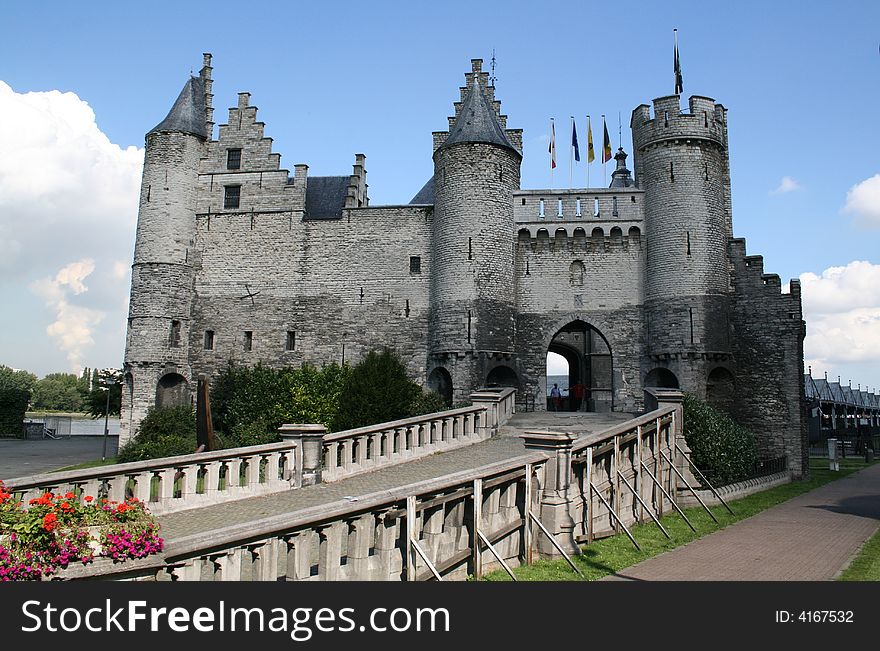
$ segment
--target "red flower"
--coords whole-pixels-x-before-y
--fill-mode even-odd
[[[66,510],[71,510],[72,507],[70,505],[67,501],[64,501],[60,506],[61,509]]]
[[[67,492],[64,497],[68,500],[73,499],[75,496],[73,492]]]
[[[93,496],[85,496],[83,500],[87,502],[91,502],[95,499],[94,498]]]
[[[51,532],[55,527],[57,523],[57,517],[54,513],[50,513],[44,516],[43,521],[42,528],[48,532]]]

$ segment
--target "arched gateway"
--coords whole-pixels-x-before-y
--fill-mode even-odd
[[[613,409],[612,356],[610,345],[601,332],[586,322],[576,320],[567,324],[556,333],[550,343],[547,351],[563,356],[568,363],[568,391],[563,402],[563,409],[573,411],[608,412]],[[578,385],[583,386],[582,390],[578,390]]]

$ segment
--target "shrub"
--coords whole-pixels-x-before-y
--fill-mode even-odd
[[[756,458],[756,446],[753,434],[738,424],[728,415],[689,394],[685,394],[683,403],[684,413],[684,435],[690,449],[692,460],[713,484],[723,485],[736,482],[746,478],[752,474]]]
[[[150,409],[142,422],[137,435],[122,447],[118,455],[118,461],[124,463],[194,453],[197,447],[195,413],[190,406],[154,407]]]
[[[16,371],[0,364],[0,436],[21,436],[23,431],[23,422],[36,380],[35,376],[25,371]]]
[[[409,378],[401,361],[394,352],[386,348],[380,352],[372,351],[358,364],[353,367],[342,392],[338,413],[332,427],[336,431],[360,427],[407,417],[411,414],[413,404],[420,395],[422,389]]]
[[[449,409],[443,397],[438,392],[421,390],[412,403],[410,409],[410,415],[415,416],[443,411]]]

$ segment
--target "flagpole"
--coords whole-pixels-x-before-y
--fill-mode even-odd
[[[674,28],[674,59],[675,57],[674,66],[674,94],[678,94],[678,68],[679,64],[678,59],[678,47],[677,28]]]
[[[554,120],[552,117],[550,120],[551,127],[550,154],[550,189],[553,190],[553,172],[555,161],[555,133]]]
[[[603,163],[602,162],[603,170],[603,187],[607,187],[607,173],[605,155],[605,141],[604,134],[607,133],[607,128],[606,123],[605,116],[606,115],[602,114],[603,122],[603,153],[602,157]]]
[[[590,167],[591,163],[590,156],[590,144],[592,140],[590,118],[587,114],[587,166],[587,188],[591,187],[590,186]]]
[[[569,146],[570,154],[570,165],[569,186],[571,190],[573,186],[572,175],[573,177],[573,164],[574,146],[574,142],[572,138]],[[571,116],[572,134],[574,133],[574,118],[575,117]]]

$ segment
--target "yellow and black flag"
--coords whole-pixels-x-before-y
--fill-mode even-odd
[[[677,28],[674,31],[675,40],[674,55],[675,94],[677,95],[682,93],[683,89],[683,84],[680,60],[679,55],[677,33]]]
[[[609,161],[612,157],[612,153],[611,144],[604,116],[603,117],[603,129],[604,133],[603,140],[603,151],[602,162],[605,163]]]
[[[590,116],[588,114],[587,119],[587,162],[590,163],[595,160],[595,156],[591,126]]]

